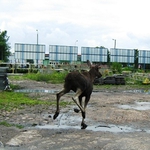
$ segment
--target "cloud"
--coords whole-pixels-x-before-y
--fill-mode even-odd
[[[148,21],[150,12],[149,7],[149,1],[147,0],[140,1],[122,0],[93,0],[75,0],[49,0],[36,1],[24,0],[13,0],[15,1],[7,0],[0,0],[1,5],[0,16],[0,30],[7,30],[10,37],[11,46],[13,50],[14,43],[36,43],[36,38],[37,34],[36,30],[38,29],[39,33],[39,42],[48,45],[52,44],[63,45],[74,45],[76,40],[78,39],[77,46],[104,46],[108,48],[113,47],[113,43],[112,39],[117,39],[117,48],[141,48],[150,49],[149,39],[150,35],[150,29],[149,31],[150,22]]]

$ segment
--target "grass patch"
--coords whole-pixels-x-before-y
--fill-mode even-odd
[[[0,122],[0,125],[7,126],[5,127],[10,127],[14,126],[20,129],[24,128],[24,126],[16,124],[11,124],[5,121],[1,121],[3,122]]]
[[[8,92],[0,92],[0,110],[9,111],[11,111],[17,109],[21,109],[25,107],[26,106],[44,105],[49,106],[54,104],[55,105],[56,105],[56,101],[43,101],[35,99],[33,99],[29,98],[26,94],[22,93]],[[64,107],[70,103],[67,102],[61,102],[60,105]]]

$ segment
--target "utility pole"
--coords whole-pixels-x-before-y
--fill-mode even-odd
[[[36,30],[37,32],[37,46],[38,44],[38,30]]]
[[[75,42],[75,47],[76,45],[76,44],[78,41],[77,39]]]
[[[116,49],[116,39],[111,39],[114,40],[114,49]]]

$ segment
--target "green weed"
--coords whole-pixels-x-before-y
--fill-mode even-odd
[[[20,87],[21,86],[17,85],[10,84],[10,88],[13,90],[18,89],[20,89]]]
[[[20,129],[24,128],[24,126],[17,124],[11,124],[5,121],[1,121],[3,122],[0,122],[0,125],[7,126],[5,127],[10,127],[14,126]]]

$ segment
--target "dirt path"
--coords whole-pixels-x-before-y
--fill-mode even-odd
[[[133,93],[125,90],[122,85],[122,88],[117,87],[117,89],[105,90],[95,90],[98,92],[93,92],[91,99],[87,108],[87,115],[86,122],[88,126],[86,130],[80,130],[81,114],[74,113],[73,109],[76,105],[68,105],[66,108],[62,109],[58,119],[54,120],[53,121],[52,117],[55,111],[55,106],[35,106],[31,108],[26,107],[24,110],[20,110],[9,113],[10,112],[2,112],[0,116],[1,121],[6,121],[12,123],[24,125],[26,127],[23,129],[17,129],[14,127],[8,127],[0,126],[0,149],[13,150],[21,150],[19,149],[28,150],[52,150],[50,149],[61,150],[59,149],[66,150],[74,149],[81,150],[100,150],[98,149],[107,150],[138,150],[150,150],[150,110],[139,110],[130,108],[126,109],[123,109],[118,106],[130,105],[134,106],[135,102],[150,102],[150,95],[142,93]],[[31,81],[10,81],[14,84],[16,84],[26,89],[33,89],[58,90],[62,88],[61,84],[56,85],[39,82]],[[55,100],[55,94],[45,93],[29,93],[29,96],[33,97],[37,97],[41,100]],[[61,99],[68,102],[71,101],[72,93],[66,95]]]

